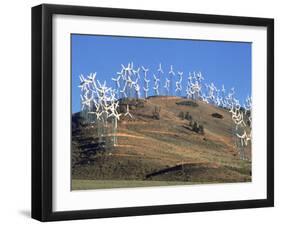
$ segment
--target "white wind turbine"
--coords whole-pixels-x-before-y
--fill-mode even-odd
[[[162,65],[160,62],[157,70],[157,73],[158,71],[157,75],[159,79],[158,84],[158,92],[157,90],[159,96],[159,88],[161,89],[161,80],[160,81],[161,78],[164,74],[163,67],[162,69]],[[160,89],[160,93],[161,91]]]
[[[228,107],[227,106],[226,99],[225,100],[226,95],[226,91],[223,83],[221,90],[221,96],[219,98],[220,102],[220,106],[224,108]]]
[[[219,91],[214,84],[215,83],[211,83],[209,86],[209,84],[205,84],[207,91],[207,95],[208,103],[215,104],[213,105],[219,106],[220,104],[220,99],[218,93],[219,95]]]
[[[112,78],[112,79],[116,84],[116,88],[119,89],[120,87],[120,82],[119,81],[121,77],[121,75],[119,75],[115,78]]]
[[[252,109],[252,98],[248,95],[245,102],[244,107],[246,111],[251,111]]]
[[[189,72],[188,82],[187,84],[187,88],[186,92],[189,98],[196,99],[202,98],[201,89],[202,91],[202,85],[200,81],[198,79],[195,72],[193,73],[193,77],[191,72]]]
[[[112,79],[115,83],[116,89],[118,93],[120,90],[120,83],[121,75],[117,75],[117,77],[116,78],[112,78]]]
[[[105,81],[102,85],[97,79],[97,83],[93,80],[94,89],[97,96],[97,100],[95,101],[94,101],[96,106],[94,114],[95,113],[96,114],[98,122],[100,121],[102,122],[104,126],[103,131],[105,128],[107,132],[108,130],[108,125],[107,127],[108,121],[108,119],[111,119],[112,125],[112,138],[113,144],[116,145],[117,143],[117,139],[116,134],[118,125],[117,122],[120,118],[121,114],[118,113],[119,102],[116,97],[116,91],[111,89],[106,86],[106,82]],[[103,137],[104,134],[104,130],[101,135]]]
[[[225,103],[227,108],[230,109],[235,102],[234,97],[235,91],[233,86],[230,91],[226,97],[225,98]]]
[[[251,141],[251,136],[248,135],[246,131],[243,131],[245,132],[241,135],[237,133],[238,134],[236,134],[238,138],[240,138],[241,145],[243,146],[247,146],[249,141]]]
[[[126,68],[122,63],[121,65],[123,72],[124,70],[124,75],[127,76],[128,75],[132,75],[133,71],[133,62],[130,63],[129,62]]]
[[[131,77],[133,74],[132,69],[133,71],[133,63],[128,63],[128,64],[126,68],[122,63],[121,66],[123,71],[123,75],[122,77],[123,83],[122,81],[123,86],[121,90],[120,89],[120,93],[122,93],[123,98],[131,97],[130,96],[130,92],[132,88],[132,82],[133,82]]]
[[[175,73],[173,69],[173,65],[170,65],[170,69],[168,73],[170,77],[169,81],[170,79],[170,90],[172,91],[170,95],[173,95],[173,90],[172,92],[173,88],[173,84],[172,81],[173,83],[173,78],[175,75]]]
[[[160,62],[157,70],[157,72],[160,74],[164,74],[164,72],[162,68],[162,64]]]
[[[86,98],[88,97],[84,95],[80,95],[81,103],[82,107],[81,108],[82,111],[87,110],[89,110],[91,105],[91,98]]]
[[[145,94],[145,98],[149,97],[148,96],[149,88],[149,84],[150,80],[148,79],[147,78],[147,73],[149,70],[149,69],[142,66],[142,70],[144,71],[144,79],[145,87],[143,87],[143,88]]]
[[[130,112],[129,110],[129,106],[127,103],[126,109],[126,113],[124,115],[125,117],[128,116],[131,118],[133,118],[133,117]]]
[[[173,65],[170,65],[170,69],[169,74],[172,74],[170,75],[175,76],[175,73],[173,69]]]
[[[186,91],[185,89],[186,93],[186,98],[192,98],[191,88],[192,80],[193,79],[191,73],[192,72],[189,72],[188,81],[187,80]]]
[[[205,79],[204,78],[202,74],[200,70],[197,74],[197,78],[199,82],[201,82]]]
[[[146,78],[147,77],[147,73],[149,70],[150,69],[143,67],[145,66],[141,66],[141,67],[144,72],[144,77]]]
[[[145,87],[143,87],[144,92],[145,94],[145,98],[149,97],[148,96],[149,89]]]
[[[178,95],[181,95],[182,87],[181,83],[182,83],[183,76],[183,72],[178,72],[179,78],[178,82],[177,80],[176,83],[176,88],[175,92],[178,93],[180,94]]]
[[[245,114],[248,118],[250,126],[251,128],[252,122],[252,98],[248,95],[245,102],[244,106],[245,110]]]
[[[165,89],[168,96],[169,96],[170,85],[170,81],[167,77],[166,79],[165,83],[164,88]]]
[[[140,99],[140,86],[137,82],[134,86],[136,92],[137,98],[138,99]]]
[[[120,93],[122,93],[124,98],[127,98],[126,90],[127,88],[127,82],[126,80],[122,90],[120,90]]]
[[[132,69],[133,74],[136,76],[137,76],[138,79],[140,79],[140,67],[136,70]]]
[[[115,92],[111,92],[111,97],[110,101],[111,103],[109,108],[110,112],[110,115],[109,113],[108,118],[112,118],[113,120],[113,143],[115,147],[117,144],[117,138],[116,136],[118,124],[117,121],[120,120],[121,113],[120,115],[117,110],[119,106],[119,102],[115,100],[117,99],[115,97]]]
[[[245,159],[244,147],[246,147],[247,146],[249,141],[251,141],[251,126],[247,126],[246,122],[245,124],[245,119],[244,114],[246,117],[246,111],[241,110],[241,106],[238,100],[233,97],[234,93],[234,88],[231,93],[229,95],[231,98],[231,103],[229,111],[232,115],[232,119],[235,125],[235,135],[240,141],[240,149],[239,147],[240,157],[241,159]],[[249,133],[247,131],[248,129]]]
[[[158,84],[160,80],[161,79],[157,78],[155,74],[153,74],[154,80],[154,87],[153,88],[155,92],[155,95],[159,95],[159,84]]]

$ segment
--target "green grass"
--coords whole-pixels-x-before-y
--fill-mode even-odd
[[[191,182],[163,181],[152,181],[132,180],[85,180],[73,179],[72,182],[72,190],[77,190],[98,189],[119,188],[145,187],[158,186],[181,185],[193,184],[195,184]]]

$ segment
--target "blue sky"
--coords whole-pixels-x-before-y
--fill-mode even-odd
[[[243,102],[246,97],[251,94],[251,61],[251,43],[214,41],[196,40],[162,39],[158,38],[143,38],[93,35],[87,35],[71,34],[72,62],[72,113],[80,111],[80,90],[78,86],[80,82],[79,77],[80,74],[87,75],[92,72],[97,72],[97,78],[101,81],[107,80],[108,86],[116,87],[110,78],[115,77],[117,71],[121,71],[121,64],[126,65],[133,60],[135,67],[142,66],[149,67],[150,71],[148,75],[151,79],[152,86],[152,72],[156,72],[158,66],[161,61],[164,72],[168,73],[171,64],[175,71],[183,71],[185,76],[183,80],[187,80],[187,76],[190,71],[201,71],[205,78],[204,82],[208,83],[214,82],[216,86],[220,88],[223,83],[227,90],[234,86],[236,91],[236,97]]]

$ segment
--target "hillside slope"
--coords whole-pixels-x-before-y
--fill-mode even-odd
[[[77,115],[73,116],[74,127],[72,133],[72,179],[105,180],[131,180],[154,181],[184,181],[190,183],[242,182],[251,180],[251,147],[249,146],[246,151],[247,161],[239,159],[238,151],[235,146],[231,116],[228,111],[200,101],[195,102],[177,97],[151,97],[143,102],[141,107],[130,107],[133,118],[124,117],[118,122],[117,141],[117,146],[107,146],[102,143],[97,145],[98,141],[94,134],[96,130],[95,126],[77,126],[78,120]],[[189,121],[197,122],[204,127],[204,135],[193,131]],[[153,112],[156,106],[161,108],[159,121],[153,117]],[[185,115],[187,111],[191,117],[188,121],[179,115]],[[87,150],[87,161],[80,159]],[[213,117],[214,112],[222,118]],[[109,132],[107,139],[112,139]]]

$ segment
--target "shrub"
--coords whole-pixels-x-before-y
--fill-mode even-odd
[[[160,115],[161,107],[159,106],[155,106],[154,111],[153,110],[152,115],[153,119],[160,120]]]
[[[199,129],[198,133],[203,134],[204,134],[204,126],[200,124],[198,128]]]
[[[138,100],[137,105],[138,108],[143,108],[145,104],[144,105],[144,101],[142,101]]]
[[[184,118],[187,120],[189,120],[189,112],[186,112]]]
[[[192,126],[192,131],[193,131],[197,133],[199,132],[199,124],[195,121]]]
[[[188,112],[186,112],[185,117],[185,119],[191,121],[192,119],[192,117],[190,113]]]
[[[185,116],[183,111],[181,111],[178,116],[180,118],[183,120],[185,119]]]
[[[218,113],[214,113],[213,112],[212,117],[222,119],[223,117],[224,116]]]
[[[178,105],[189,106],[193,107],[197,107],[198,105],[196,102],[188,100],[189,101],[183,101],[175,103]]]

